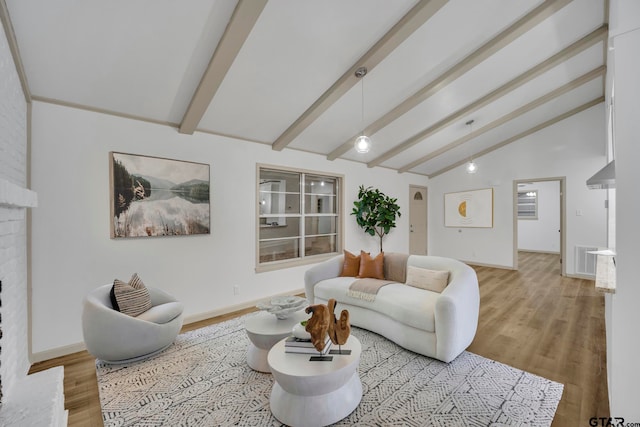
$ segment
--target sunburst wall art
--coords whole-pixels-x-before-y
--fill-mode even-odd
[[[444,194],[444,214],[446,227],[462,227],[493,228],[493,188],[484,189],[472,190],[460,192],[448,193]]]

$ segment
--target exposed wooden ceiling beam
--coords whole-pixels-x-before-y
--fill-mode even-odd
[[[503,48],[565,6],[573,0],[547,0],[502,32],[446,71],[437,78],[412,95],[383,116],[365,128],[364,133],[370,136],[379,131],[451,83],[471,69],[485,60],[496,52]],[[335,160],[353,148],[354,135],[326,156],[328,160]]]
[[[267,3],[267,0],[239,0],[222,37],[196,90],[179,128],[180,133],[190,134],[194,132],[239,52],[254,26]]]
[[[406,172],[414,167],[440,155],[462,144],[520,116],[582,85],[605,74],[606,66],[603,65],[546,94],[527,104],[509,113],[477,130],[470,133],[450,143],[445,145],[414,161],[398,169],[400,173]]]
[[[421,0],[399,21],[368,51],[354,64],[301,115],[285,132],[280,135],[272,145],[273,149],[279,151],[283,149],[289,144],[360,80],[354,74],[357,68],[363,66],[367,68],[369,72],[401,44],[417,29],[426,23],[440,8],[450,0]]]
[[[122,118],[150,123],[172,127],[178,129],[179,127],[179,123],[159,120],[117,111],[91,106],[86,104],[82,104],[51,98],[34,95],[32,97],[33,101],[41,102],[76,109],[94,112],[101,114],[109,115]]]
[[[602,26],[566,48],[528,70],[510,81],[479,99],[447,116],[426,129],[416,134],[382,154],[368,163],[368,167],[374,167],[395,156],[453,123],[504,96],[521,86],[581,52],[599,42],[606,40],[608,31],[606,26]]]
[[[15,65],[16,69],[27,104],[31,102],[31,94],[26,74],[19,51],[14,29],[12,24],[7,6],[5,0],[0,0],[0,21],[2,23],[6,37]]]
[[[478,158],[514,142],[539,131],[554,124],[594,106],[605,101],[604,95],[597,98],[571,110],[531,128],[514,136],[500,142],[492,146],[473,154],[473,158]],[[467,163],[467,159],[464,159],[428,175],[429,178],[433,178],[460,166]]]

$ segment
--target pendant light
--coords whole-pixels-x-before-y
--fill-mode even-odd
[[[472,160],[470,160],[467,165],[467,173],[472,174],[477,172],[477,167],[476,163]]]
[[[467,173],[472,174],[473,174],[477,172],[477,165],[474,161],[472,156],[467,164],[466,169]],[[469,135],[472,133],[472,129],[474,121],[475,120],[471,119],[464,124],[470,127]]]
[[[361,135],[356,138],[354,145],[357,152],[361,154],[364,154],[369,152],[371,145],[371,141],[369,137],[364,134],[364,77],[368,71],[366,67],[359,67],[354,73],[356,77],[361,79],[361,123],[363,131],[362,131]]]

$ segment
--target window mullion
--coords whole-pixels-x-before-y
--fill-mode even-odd
[[[300,246],[301,244],[300,253],[303,259],[306,255],[306,246],[304,233],[305,231],[306,212],[305,199],[305,186],[306,174],[301,173],[299,182],[300,186],[300,190],[299,192],[300,196],[301,218],[299,226]]]

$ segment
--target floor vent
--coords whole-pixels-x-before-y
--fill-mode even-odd
[[[596,251],[599,249],[597,247],[575,246],[575,273],[581,275],[595,276],[596,272],[596,255],[588,253],[586,252],[591,251]]]

